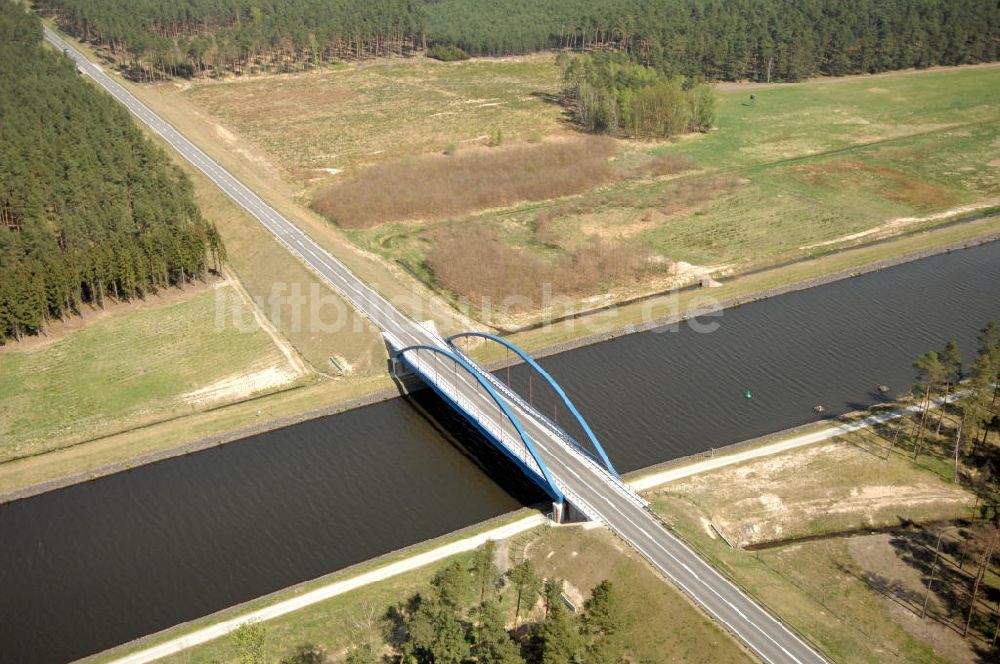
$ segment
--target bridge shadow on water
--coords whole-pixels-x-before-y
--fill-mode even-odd
[[[432,390],[420,383],[393,379],[401,396],[418,414],[446,440],[481,469],[483,473],[523,506],[534,507],[546,512],[551,509],[551,501],[543,490],[536,484],[504,453],[499,450],[481,431]]]

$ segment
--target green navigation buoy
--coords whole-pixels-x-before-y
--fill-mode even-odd
[[[753,396],[751,391],[748,387],[745,393],[745,398],[749,400],[750,399],[752,399],[752,395]]]

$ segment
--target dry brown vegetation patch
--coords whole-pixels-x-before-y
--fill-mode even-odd
[[[859,159],[843,159],[822,164],[802,166],[793,169],[807,181],[825,186],[848,186],[863,187],[881,194],[885,198],[905,204],[919,210],[927,210],[950,206],[956,200],[952,192],[892,168],[871,164]]]
[[[739,178],[730,174],[714,174],[680,180],[663,194],[660,201],[662,214],[670,215],[700,207],[725,195],[744,182]]]
[[[545,255],[512,246],[503,241],[496,232],[486,226],[472,226],[458,234],[444,228],[431,234],[432,245],[425,260],[441,286],[451,292],[466,297],[472,305],[482,309],[495,308],[505,313],[516,313],[535,310],[544,305],[551,306],[553,298],[570,298],[592,293],[603,286],[633,282],[651,270],[664,270],[670,267],[652,262],[649,250],[636,243],[621,241],[612,242],[598,237],[587,238],[571,249],[551,255]]]
[[[379,164],[365,169],[353,180],[333,184],[320,191],[314,199],[313,208],[346,228],[357,229],[370,228],[384,222],[448,217],[483,209],[507,206],[521,202],[543,200],[579,193],[612,179],[613,171],[609,159],[616,151],[615,140],[599,137],[588,137],[577,140],[515,145],[509,147],[472,149],[451,155],[429,155]]]
[[[686,156],[669,153],[664,153],[647,162],[636,169],[635,174],[641,177],[660,177],[677,174],[695,168],[694,162]]]

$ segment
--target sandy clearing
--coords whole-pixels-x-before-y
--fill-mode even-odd
[[[972,503],[971,494],[957,488],[919,484],[912,486],[868,486],[853,489],[849,496],[831,494],[810,499],[787,502],[780,495],[765,493],[729,502],[723,509],[725,515],[716,513],[715,518],[740,546],[778,539],[786,529],[798,523],[838,514],[856,516],[869,525],[874,524],[880,511],[890,508],[894,510],[947,505],[967,505]],[[731,486],[723,476],[717,480],[724,486]]]
[[[969,494],[960,489],[936,487],[924,484],[919,484],[914,486],[864,486],[859,491],[856,487],[849,498],[837,500],[836,504],[821,507],[823,511],[834,513],[853,513],[860,512],[871,513],[888,503],[908,508],[917,506],[947,503],[962,504],[968,502]]]
[[[826,441],[801,450],[749,462],[716,471],[710,475],[692,477],[673,485],[669,491],[687,495],[696,502],[707,500],[715,506],[708,509],[713,523],[720,527],[737,547],[777,540],[799,532],[803,524],[844,517],[842,528],[873,526],[904,514],[911,514],[916,510],[949,510],[964,511],[963,507],[971,507],[974,496],[962,488],[933,482],[917,481],[910,483],[881,483],[876,479],[852,486],[823,485],[815,463],[820,462],[824,473],[843,464],[857,464],[859,451],[838,441]],[[789,478],[797,478],[801,484],[794,481],[789,485]]]
[[[741,452],[727,454],[645,475],[629,480],[629,483],[635,491],[643,491],[702,473],[766,456],[773,455],[827,440],[879,424],[893,421],[907,414],[921,412],[922,404],[916,404],[893,411],[870,416],[854,422],[824,427],[780,441]],[[947,402],[950,403],[966,395],[962,392],[948,397]],[[945,399],[934,399],[932,403],[932,408],[940,407]]]
[[[271,366],[257,371],[232,375],[225,377],[199,389],[184,394],[182,398],[187,403],[193,405],[203,405],[215,402],[234,400],[243,398],[285,385],[297,378],[299,374],[282,366]]]
[[[215,123],[215,129],[218,136],[224,140],[231,143],[237,140],[235,135],[230,131],[221,125],[222,124]]]

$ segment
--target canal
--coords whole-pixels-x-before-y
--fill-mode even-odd
[[[0,661],[59,662],[77,658],[249,599],[469,525],[540,500],[542,496],[426,389],[406,399],[395,399],[0,506]],[[976,331],[991,318],[1000,318],[1000,243],[994,243],[735,308],[700,322],[717,328],[707,334],[685,325],[633,335],[547,357],[541,363],[572,396],[622,473],[866,406],[880,398],[876,385],[889,384],[892,394],[907,391],[914,380],[911,360],[955,337],[967,360],[974,356]],[[511,373],[514,384],[525,387],[527,373],[517,366]]]

